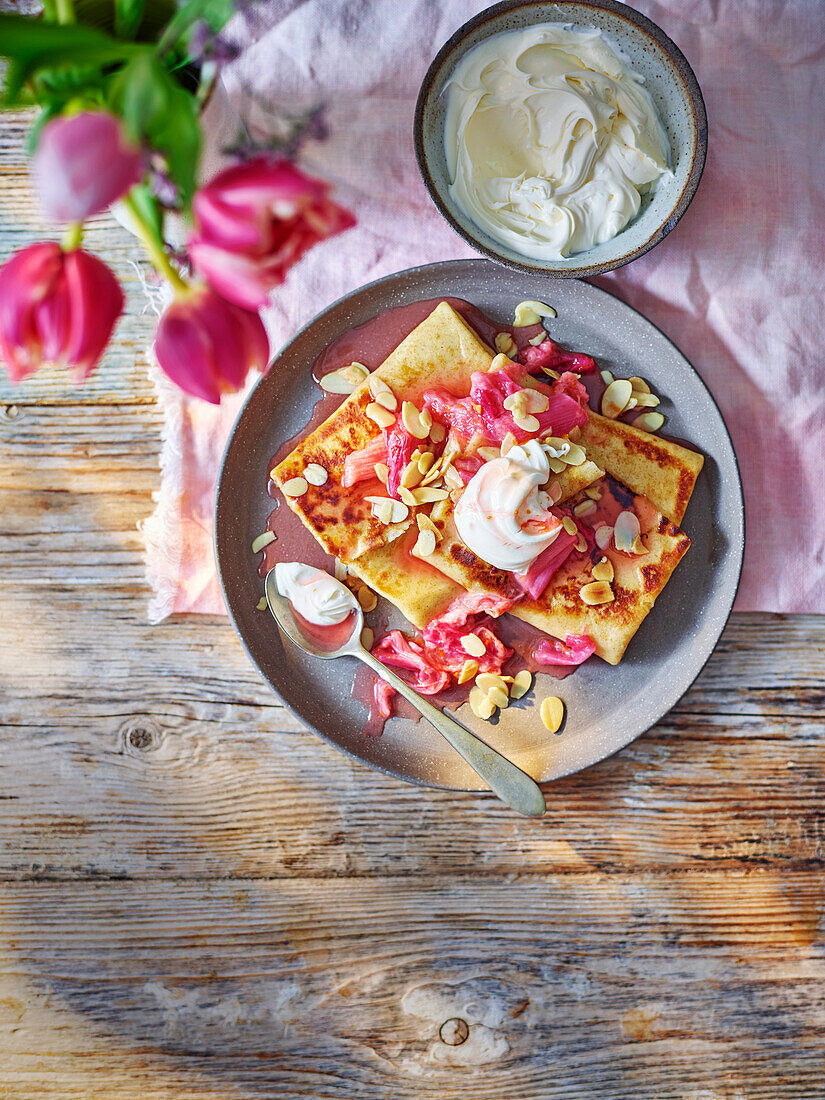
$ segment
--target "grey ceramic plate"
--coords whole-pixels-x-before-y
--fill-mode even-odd
[[[702,668],[725,626],[738,587],[744,544],[743,499],[735,455],[722,416],[703,381],[671,342],[637,312],[602,290],[580,281],[555,282],[509,270],[485,260],[462,260],[429,265],[392,275],[362,288],[328,308],[295,336],[252,392],[237,421],[224,458],[216,503],[216,549],[221,582],[232,621],[253,662],[278,695],[307,726],[351,756],[406,780],[458,789],[478,789],[477,777],[429,725],[392,719],[379,739],[363,736],[364,707],[349,696],[357,662],[348,658],[332,662],[315,661],[282,642],[271,616],[255,609],[263,589],[249,545],[264,528],[272,504],[265,491],[268,463],[280,444],[306,424],[318,392],[309,374],[313,361],[335,337],[387,308],[441,295],[464,297],[493,318],[506,323],[521,299],[549,300],[559,313],[551,332],[560,342],[590,353],[620,376],[643,375],[661,397],[669,434],[690,440],[708,456],[683,524],[694,543],[616,669],[593,658],[561,684],[540,675],[534,693],[504,711],[496,723],[481,722],[464,705],[457,716],[536,778],[547,781],[588,766],[623,747],[661,718],[678,701]],[[560,735],[549,735],[540,720],[534,698],[559,693],[567,703],[568,717]]]
[[[503,0],[467,21],[442,47],[425,76],[418,99],[414,125],[414,142],[421,175],[438,209],[456,231],[475,248],[499,262],[526,270],[563,278],[591,276],[624,265],[654,247],[674,228],[691,202],[701,180],[707,149],[707,116],[699,84],[685,56],[661,29],[645,16],[617,0]],[[545,22],[569,24],[583,28],[596,27],[628,58],[632,68],[643,76],[669,138],[671,177],[663,178],[643,200],[640,212],[616,238],[560,261],[544,261],[528,258],[501,244],[468,218],[451,198],[443,138],[445,110],[443,90],[461,57],[470,49],[491,35]]]

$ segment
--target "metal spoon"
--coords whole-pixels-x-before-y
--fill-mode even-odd
[[[431,723],[499,797],[504,802],[519,813],[528,816],[542,816],[546,811],[545,798],[537,783],[528,775],[494,749],[422,697],[398,676],[369,653],[359,642],[363,624],[363,613],[359,606],[354,615],[352,633],[345,643],[336,649],[324,649],[305,635],[296,621],[289,601],[278,592],[274,568],[266,576],[265,591],[270,611],[281,629],[295,645],[311,655],[326,659],[348,656],[355,657],[367,665],[405,698]]]

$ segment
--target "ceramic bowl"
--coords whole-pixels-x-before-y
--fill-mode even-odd
[[[458,30],[439,51],[426,75],[418,97],[414,127],[415,150],[423,179],[439,211],[468,243],[495,261],[526,271],[558,277],[586,278],[621,266],[649,251],[672,230],[686,210],[696,192],[704,166],[707,147],[707,118],[701,91],[692,69],[679,49],[651,20],[616,0],[567,0],[551,3],[532,0],[506,0],[478,14]],[[442,92],[461,57],[485,38],[502,32],[549,22],[602,29],[608,42],[625,54],[632,68],[644,77],[669,139],[672,178],[661,178],[651,195],[643,197],[640,213],[614,239],[562,260],[543,261],[524,256],[495,240],[466,216],[449,195],[449,177],[444,150],[445,99]]]

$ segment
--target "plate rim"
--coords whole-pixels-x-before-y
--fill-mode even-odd
[[[328,314],[352,299],[409,276],[450,267],[485,267],[494,261],[486,257],[441,260],[414,266],[379,277],[344,294],[331,302],[296,330],[271,358],[266,372],[255,381],[232,424],[220,461],[213,508],[213,547],[217,575],[228,618],[243,649],[259,676],[280,702],[309,732],[359,764],[403,782],[424,788],[454,791],[458,793],[491,793],[487,787],[458,787],[404,774],[380,762],[367,759],[323,733],[304,718],[271,682],[253,655],[236,618],[228,593],[220,550],[220,530],[221,504],[229,456],[240,424],[254,396],[278,361],[291,346]],[[735,475],[737,514],[742,530],[741,543],[735,549],[739,556],[735,583],[711,648],[692,678],[669,707],[653,721],[627,740],[584,766],[572,766],[550,779],[541,781],[543,787],[603,763],[647,733],[678,705],[705,669],[729,622],[742,578],[746,537],[746,511],[740,466],[729,428],[717,400],[705,381],[688,358],[667,334],[640,311],[609,290],[586,279],[578,279],[581,283],[617,302],[653,328],[682,358],[705,391],[718,413],[732,457]]]

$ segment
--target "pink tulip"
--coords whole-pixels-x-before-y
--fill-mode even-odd
[[[188,242],[188,251],[194,266],[221,295],[248,309],[257,309],[265,304],[270,290],[284,281],[287,271],[315,244],[354,225],[354,216],[327,198],[328,184],[307,176],[287,160],[260,157],[222,171],[208,184],[196,192],[193,203],[196,230]]]
[[[269,350],[265,329],[258,314],[227,301],[208,287],[201,286],[173,302],[159,322],[155,343],[156,356],[163,371],[185,392],[215,404],[219,403],[223,394],[240,390],[251,368],[264,372],[267,366]]]
[[[15,253],[0,270],[0,351],[12,381],[19,381],[47,362],[73,368],[75,381],[85,381],[102,354],[124,305],[124,296],[115,277],[107,266],[95,256],[80,250],[64,251],[56,242],[41,242]]]
[[[119,121],[113,115],[100,111],[86,111],[70,117],[57,117],[46,124],[40,137],[32,168],[41,203],[47,215],[58,222],[81,221],[107,208],[142,178],[144,168],[142,152],[129,142]]]

